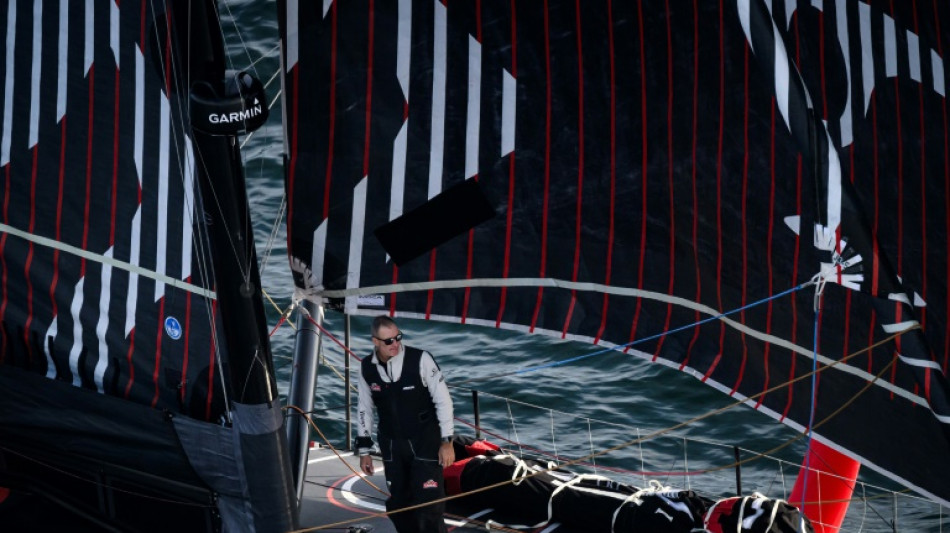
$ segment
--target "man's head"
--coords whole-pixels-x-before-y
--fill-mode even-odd
[[[374,318],[372,325],[372,339],[377,355],[383,363],[398,354],[402,346],[402,334],[394,321],[388,316],[382,315]]]

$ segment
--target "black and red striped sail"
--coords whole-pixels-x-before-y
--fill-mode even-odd
[[[215,191],[215,206],[203,204],[198,184],[211,191],[210,176],[244,177],[222,157],[206,160],[210,143],[192,131],[188,107],[192,68],[223,84],[223,47],[213,2],[174,3],[162,1],[54,2],[11,0],[0,7],[0,233],[0,475],[33,493],[53,486],[74,509],[82,508],[117,527],[141,530],[187,526],[189,530],[268,527],[283,529],[294,521],[288,499],[280,503],[285,459],[260,452],[279,440],[280,407],[249,399],[261,389],[276,391],[268,348],[252,353],[255,371],[242,372],[241,388],[233,394],[228,370],[242,366],[228,342],[216,301],[226,291],[237,295],[239,287],[218,287],[212,266],[229,261],[256,265],[252,249],[228,248],[229,256],[214,263],[206,220],[216,220],[224,196]],[[258,462],[251,474],[241,462],[241,454]],[[239,324],[234,327],[253,331],[255,324]],[[239,238],[244,230],[231,226],[231,234]],[[235,146],[223,137],[218,146]],[[254,432],[251,444],[241,437]]]
[[[811,387],[807,375],[815,351],[822,371],[818,380],[815,437],[944,504],[950,503],[950,419],[946,393],[950,192],[945,55],[950,43],[950,11],[938,2],[788,1],[615,2],[608,0],[368,2],[282,2],[289,249],[297,285],[354,313],[424,318],[530,331],[609,346],[683,371],[797,429],[809,428]],[[824,280],[816,337],[815,290],[812,279]],[[684,326],[691,327],[644,342],[628,344]],[[690,324],[735,310],[723,319]]]
[[[10,2],[0,14],[0,27],[5,28],[2,151],[2,231],[0,242],[3,273],[0,315],[3,365],[32,369],[46,377],[162,409],[187,412],[198,418],[210,418],[213,401],[208,389],[218,382],[213,336],[214,280],[205,263],[209,251],[198,244],[193,153],[182,120],[185,93],[169,84],[159,47],[167,40],[154,20],[165,8],[133,2],[120,8],[112,2],[87,6],[33,2]]]

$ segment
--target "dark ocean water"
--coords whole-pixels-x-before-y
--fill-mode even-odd
[[[651,478],[676,488],[690,488],[714,499],[735,494],[737,481],[733,446],[740,447],[743,462],[763,453],[771,458],[748,461],[741,468],[743,494],[755,491],[783,499],[791,489],[806,445],[796,432],[742,405],[679,427],[684,423],[733,405],[735,401],[688,375],[614,351],[575,363],[541,370],[535,367],[599,350],[586,344],[482,327],[406,320],[400,322],[408,343],[432,351],[451,385],[457,418],[456,433],[472,434],[473,409],[472,390],[479,390],[481,425],[492,439],[528,454],[575,460],[616,446],[620,449],[586,460],[580,470],[593,471],[642,486]],[[271,329],[279,323],[280,311],[291,305],[293,290],[287,258],[285,220],[280,216],[283,194],[281,113],[279,99],[266,126],[252,135],[244,147],[245,169],[264,288],[271,301],[265,301]],[[245,0],[222,3],[225,33],[234,68],[252,70],[264,81],[271,101],[279,95],[277,29],[275,1]],[[854,496],[874,498],[852,503],[844,531],[892,531],[895,515],[898,531],[950,531],[950,510],[907,496],[882,495],[878,489],[859,487]],[[315,421],[334,446],[345,445],[344,352],[333,340],[325,339],[316,397]],[[285,321],[271,337],[281,393],[287,393],[295,330]],[[352,317],[353,350],[360,358],[369,352],[369,318]],[[344,317],[332,312],[326,316],[326,329],[342,343],[344,336]],[[899,491],[893,484],[864,469],[861,481]],[[676,427],[671,431],[641,444],[622,446],[632,440]],[[358,362],[351,360],[355,375]]]

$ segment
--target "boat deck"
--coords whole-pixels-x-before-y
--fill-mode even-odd
[[[377,489],[386,490],[382,461],[378,457],[374,457],[376,472],[373,476],[365,477],[354,472],[359,472],[358,459],[352,452],[339,451],[340,457],[328,448],[313,448],[310,452],[303,502],[300,511],[300,531],[345,531],[349,533],[396,533],[390,519],[380,514],[385,512],[385,495]],[[465,508],[456,502],[449,501],[447,505],[446,523],[450,531],[459,532],[486,531],[485,522],[490,519],[505,524],[505,520],[491,509],[477,509]],[[552,523],[529,531],[540,533],[573,533],[568,529],[559,524]]]

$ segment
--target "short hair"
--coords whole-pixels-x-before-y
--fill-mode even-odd
[[[376,337],[379,331],[382,327],[395,327],[398,331],[398,327],[393,319],[386,315],[379,315],[374,318],[372,324],[371,335]]]

